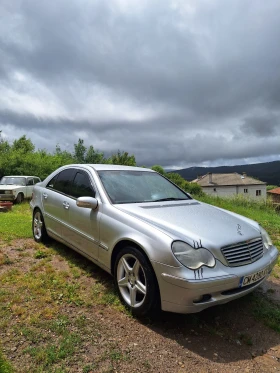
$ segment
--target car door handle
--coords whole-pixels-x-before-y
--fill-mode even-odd
[[[46,199],[47,199],[48,196],[47,193],[43,193],[43,198]]]
[[[65,209],[69,209],[69,205],[70,207],[69,203],[68,203],[64,201],[63,204],[63,205]]]

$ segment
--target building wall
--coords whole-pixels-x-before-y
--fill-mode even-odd
[[[224,197],[228,197],[236,195],[242,195],[245,197],[252,198],[258,200],[262,199],[266,199],[266,185],[251,185],[245,186],[241,185],[243,186],[214,186],[202,187],[202,190],[207,194],[214,196]]]
[[[280,194],[278,194],[268,193],[268,194],[270,197],[272,201],[272,202],[276,203],[280,203]]]

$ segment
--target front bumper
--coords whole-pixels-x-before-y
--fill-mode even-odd
[[[14,201],[15,197],[14,194],[0,194],[0,201]]]
[[[255,283],[239,288],[241,277],[255,273],[267,267],[271,270],[276,263],[279,254],[277,249],[274,247],[255,263],[239,267],[227,267],[218,262],[215,268],[212,269],[206,268],[206,276],[201,271],[191,271],[184,267],[176,268],[153,262],[153,264],[158,280],[161,297],[162,310],[171,312],[182,313],[195,313],[212,306],[225,303],[243,296],[251,292],[259,286],[267,278],[269,274]],[[212,277],[208,276],[212,272]]]

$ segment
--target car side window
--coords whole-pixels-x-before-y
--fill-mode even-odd
[[[27,181],[26,185],[29,186],[34,185],[33,180],[33,178],[28,178]]]
[[[34,178],[34,184],[36,184],[40,182],[40,179],[38,178]]]
[[[46,186],[46,188],[54,189],[55,180],[57,179],[58,175],[55,175],[49,182]]]
[[[95,197],[95,192],[91,184],[89,177],[86,173],[79,171],[78,171],[75,176],[70,194],[75,198],[84,197]]]
[[[47,188],[53,189],[64,194],[69,195],[72,182],[75,171],[74,169],[67,169],[62,171],[52,179],[50,181],[47,185]]]

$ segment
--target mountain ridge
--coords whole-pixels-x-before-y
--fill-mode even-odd
[[[274,161],[270,162],[261,163],[242,165],[228,166],[206,167],[192,167],[171,171],[179,174],[188,181],[191,181],[195,179],[199,176],[203,176],[209,172],[216,173],[232,173],[236,172],[241,174],[244,172],[249,176],[253,177],[265,182],[269,185],[276,185],[280,186],[280,161]]]

